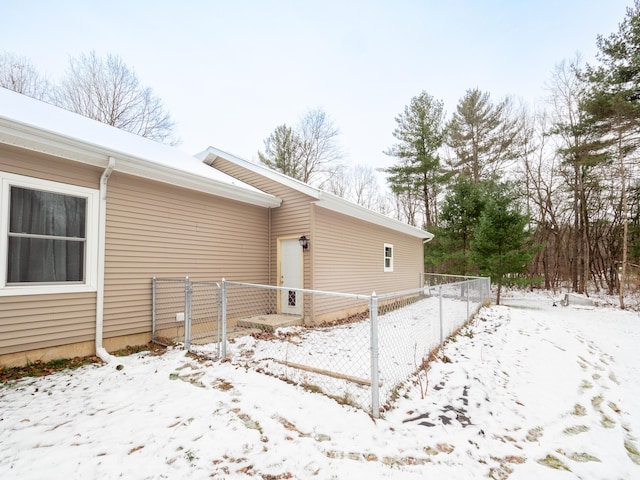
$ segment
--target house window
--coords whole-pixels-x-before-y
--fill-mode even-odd
[[[98,194],[95,190],[9,174],[0,173],[2,206],[0,225],[3,241],[0,247],[0,295],[67,292],[90,290],[95,290],[97,265],[97,222]]]
[[[385,242],[384,247],[384,272],[393,272],[393,268],[394,264],[393,259],[393,245],[391,244],[386,244]]]

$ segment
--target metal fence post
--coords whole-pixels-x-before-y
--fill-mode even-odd
[[[379,368],[378,363],[379,359],[378,340],[378,300],[375,291],[371,294],[370,303],[371,337],[371,390],[372,416],[375,418],[379,418],[380,413],[379,396]]]
[[[185,279],[185,298],[184,321],[184,341],[185,349],[188,350],[190,349],[191,332],[191,297],[192,291],[188,275]]]
[[[226,285],[226,281],[223,277],[222,282],[221,293],[222,297],[221,302],[222,313],[221,324],[221,336],[220,340],[221,346],[221,359],[226,359],[227,323],[227,306]]]
[[[216,299],[217,314],[216,319],[216,329],[217,357],[219,359],[221,355],[221,323],[222,325],[221,312],[222,308],[221,303],[221,285],[217,282],[215,291]]]
[[[152,341],[156,341],[156,313],[157,303],[156,290],[157,278],[152,276]]]
[[[470,285],[473,283],[470,281],[468,281],[465,286],[466,286],[466,293],[467,313],[467,320],[469,320],[470,316],[470,297],[469,299]]]
[[[444,342],[443,329],[443,316],[442,295],[442,285],[439,285],[439,310],[440,332],[440,346],[442,347]]]

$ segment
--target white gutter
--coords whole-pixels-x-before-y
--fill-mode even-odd
[[[115,358],[108,353],[102,344],[103,340],[104,306],[104,287],[105,265],[106,225],[107,182],[111,174],[115,167],[115,158],[109,156],[109,162],[100,179],[99,194],[98,257],[97,287],[96,308],[96,324],[95,345],[96,355],[107,364]]]

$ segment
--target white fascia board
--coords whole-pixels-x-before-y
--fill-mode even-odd
[[[400,232],[429,241],[434,237],[432,233],[422,230],[365,208],[355,203],[332,194],[310,186],[304,183],[263,166],[252,163],[214,147],[208,147],[208,149],[195,155],[205,163],[212,166],[218,158],[224,159],[274,181],[317,199],[315,203],[318,206]]]
[[[234,200],[259,206],[273,208],[281,206],[281,199],[263,192],[250,190],[236,185],[225,183],[151,163],[132,158],[128,159],[120,164],[116,163],[116,171],[145,178],[149,178],[157,181]]]
[[[282,201],[274,196],[257,190],[227,183],[163,165],[119,151],[75,139],[71,137],[46,131],[42,129],[3,118],[0,118],[0,143],[11,145],[102,168],[106,168],[109,156],[116,159],[116,171],[133,175],[238,201],[264,207],[279,207]]]
[[[14,146],[46,154],[71,160],[100,167],[106,166],[105,158],[105,154],[94,149],[88,149],[86,143],[69,138],[62,142],[59,134],[53,133],[0,117],[0,143]]]
[[[320,192],[320,198],[315,204],[319,207],[327,209],[393,230],[398,232],[429,241],[435,236],[431,233],[396,220],[363,207],[359,205],[332,194],[325,192]]]
[[[300,192],[314,198],[319,198],[321,191],[315,188],[310,186],[305,183],[261,165],[256,164],[219,149],[210,146],[206,150],[195,155],[195,157],[201,160],[206,164],[215,167],[214,163],[219,158],[226,160],[257,174]]]

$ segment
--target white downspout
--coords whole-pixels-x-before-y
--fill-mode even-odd
[[[115,167],[116,159],[109,156],[109,162],[100,179],[99,192],[99,217],[98,254],[98,260],[96,310],[96,324],[95,345],[96,355],[107,364],[115,357],[110,355],[102,345],[103,339],[104,305],[104,292],[105,260],[106,232],[106,213],[107,191],[107,183],[111,174]]]

